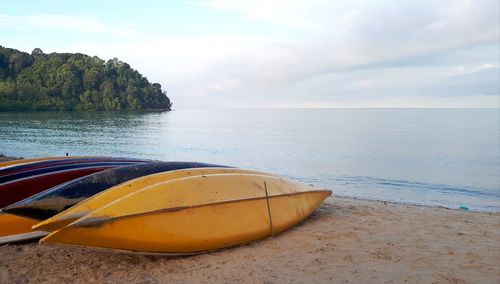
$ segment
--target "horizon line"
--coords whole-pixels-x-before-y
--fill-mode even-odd
[[[408,106],[394,107],[387,107],[198,107],[190,108],[191,107],[184,108],[172,108],[171,112],[172,111],[181,110],[200,110],[215,109],[213,110],[222,109],[236,109],[234,110],[243,109],[253,109],[257,110],[258,109],[284,109],[282,110],[291,109],[289,110],[298,109],[495,109],[500,110],[500,106],[490,107],[491,106],[485,107],[412,107]]]

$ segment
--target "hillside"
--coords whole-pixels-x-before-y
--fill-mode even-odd
[[[171,110],[171,103],[159,83],[151,83],[137,71],[131,68],[130,65],[115,58],[107,61],[79,53],[54,53],[46,54],[37,48],[30,54],[13,49],[0,46],[0,111],[13,110],[28,110],[32,111],[45,110],[76,110],[80,111],[93,110]]]

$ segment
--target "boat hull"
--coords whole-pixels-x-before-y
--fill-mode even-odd
[[[75,163],[66,164],[60,165],[53,165],[41,168],[23,171],[18,172],[6,175],[0,177],[0,185],[14,181],[15,181],[36,176],[40,176],[45,174],[49,174],[55,172],[61,172],[67,170],[73,170],[79,168],[87,168],[105,166],[116,167],[137,164],[137,162],[133,161],[119,161],[121,162],[113,161],[109,161],[103,160],[101,161],[93,161],[89,162],[75,161]]]
[[[282,232],[307,218],[332,192],[327,190],[319,190],[275,177],[258,175],[221,174],[178,179],[148,187],[138,192],[130,194],[100,209],[95,211],[67,226],[50,234],[40,241],[45,244],[61,244],[83,246],[105,249],[149,253],[182,254],[198,253],[240,245]]]
[[[12,167],[16,165],[27,164],[36,162],[61,159],[69,158],[67,157],[46,157],[42,158],[22,159],[8,160],[10,161],[0,162],[0,171],[6,170],[7,168]],[[79,158],[77,157],[70,157],[73,158]]]
[[[67,164],[71,164],[80,162],[101,160],[105,157],[78,157],[58,157],[38,158],[25,160],[21,160],[11,161],[11,164],[6,166],[0,167],[0,177],[17,173],[25,171],[50,167]]]
[[[88,175],[101,171],[122,165],[124,164],[117,164],[107,165],[78,168],[44,174],[12,181],[6,183],[0,184],[0,208],[7,206],[60,184]]]
[[[210,167],[226,167],[224,166],[202,163],[184,162],[164,162],[160,163],[152,163],[131,165],[101,172],[74,181],[70,183],[62,184],[18,202],[10,205],[2,209],[2,211],[21,216],[42,220],[47,219],[71,207],[84,200],[109,188],[122,183],[139,177],[156,173],[180,169]]]
[[[28,218],[17,216],[10,214],[4,213],[0,213],[0,237],[18,234],[28,233],[32,231],[31,227],[39,221]]]
[[[265,174],[257,171],[234,168],[191,168],[187,169],[176,170],[154,174],[134,179],[105,190],[46,220],[39,223],[33,226],[33,230],[39,230],[51,232],[60,229],[95,210],[100,208],[127,195],[158,183],[186,177],[202,175],[235,173],[246,174]]]
[[[76,157],[68,158],[50,159],[13,165],[9,167],[0,168],[0,183],[15,179],[19,177],[26,176],[54,171],[82,164],[101,163],[105,162],[108,163],[152,163],[152,160],[144,160],[108,157]]]

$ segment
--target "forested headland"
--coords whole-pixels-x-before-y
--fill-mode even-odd
[[[105,110],[109,111],[124,110],[170,110],[172,104],[159,83],[151,83],[137,71],[131,68],[130,65],[115,58],[105,61],[97,57],[78,53],[55,53],[45,54],[41,49],[35,48],[31,54],[17,50],[0,46],[0,111],[13,110],[28,110],[32,111],[45,110],[76,110],[80,111],[95,110]]]

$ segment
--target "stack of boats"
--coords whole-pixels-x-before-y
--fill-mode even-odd
[[[173,162],[107,157],[53,157],[47,158],[8,161],[0,164],[0,244],[39,239],[41,244],[61,244],[117,251],[153,254],[190,254],[210,251],[243,244],[282,232],[307,218],[332,192],[295,182],[267,173],[211,164],[191,162]]]

